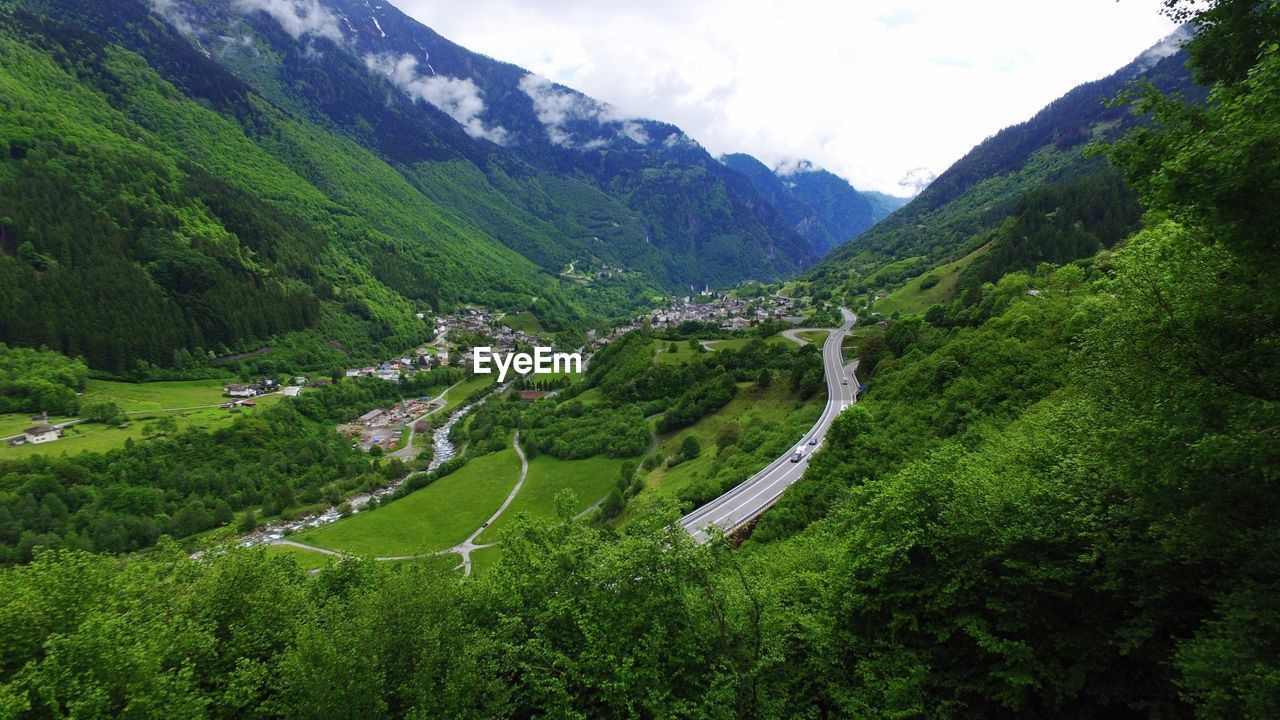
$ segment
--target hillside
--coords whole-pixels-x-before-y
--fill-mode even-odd
[[[742,176],[723,167],[676,128],[656,123],[610,119],[602,105],[562,87],[543,86],[524,70],[465,51],[386,5],[371,9],[360,3],[317,4],[301,25],[298,4],[210,1],[86,3],[75,0],[6,0],[0,3],[0,43],[3,47],[0,179],[0,288],[11,301],[0,310],[0,342],[58,350],[109,373],[190,372],[218,356],[270,347],[282,367],[327,367],[401,351],[429,337],[431,324],[413,316],[473,302],[534,314],[550,331],[583,326],[587,318],[624,316],[655,291],[780,277],[809,265],[816,255]],[[564,99],[587,110],[560,122],[547,109]],[[594,280],[574,283],[559,276],[571,263]],[[480,102],[484,116],[460,114],[470,98]]]
[[[1186,36],[1184,30],[1169,37],[1108,77],[1079,86],[1046,107],[1028,121],[1002,130],[984,141],[949,168],[910,203],[861,236],[858,243],[839,248],[809,273],[817,292],[855,295],[895,285],[939,265],[955,261],[990,242],[994,250],[972,269],[959,292],[972,288],[974,282],[994,280],[1009,271],[1032,267],[1039,261],[1062,262],[1091,255],[1134,231],[1140,211],[1135,198],[1104,159],[1085,155],[1090,144],[1116,139],[1136,123],[1131,106],[1110,104],[1118,94],[1145,81],[1164,91],[1203,99],[1205,90],[1192,84],[1186,53],[1177,49]],[[1055,225],[1056,233],[1028,233],[1029,226]]]
[[[314,26],[296,26],[297,5],[204,0],[168,5],[167,15],[217,58],[271,99],[323,117],[394,164],[408,166],[410,175],[431,170],[418,184],[447,188],[461,172],[474,192],[507,196],[496,204],[515,213],[526,229],[507,223],[493,228],[495,237],[538,247],[544,269],[558,271],[573,260],[621,263],[649,271],[661,285],[731,284],[748,277],[775,278],[811,264],[815,256],[739,175],[729,173],[677,127],[640,118],[624,118],[604,103],[454,44],[388,4],[349,0],[319,1],[308,19]],[[455,208],[461,215],[492,224],[494,212],[477,212],[476,198],[465,198]],[[465,158],[464,167],[450,165],[443,178],[433,160]],[[281,58],[279,63],[261,62],[267,47]],[[316,54],[307,49],[331,44],[334,52]],[[434,191],[447,204],[452,193]],[[242,42],[247,32],[256,42]]]
[[[732,152],[721,157],[721,162],[746,176],[760,194],[777,208],[795,231],[805,238],[819,255],[825,255],[835,248],[856,238],[906,203],[907,199],[883,194],[857,191],[846,180],[804,161],[785,173],[773,171],[751,155]]]

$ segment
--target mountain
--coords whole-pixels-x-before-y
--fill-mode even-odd
[[[776,172],[748,154],[734,153],[719,158],[724,165],[745,175],[760,194],[777,208],[796,231],[808,241],[819,255],[825,255],[836,247],[854,239],[907,202],[906,198],[857,191],[844,179],[828,171],[816,168],[806,160],[787,172]]]
[[[0,126],[0,289],[8,300],[0,310],[0,343],[55,349],[111,373],[189,372],[222,354],[265,351],[258,368],[328,367],[402,351],[430,336],[430,323],[414,316],[474,301],[509,310],[530,309],[549,330],[581,328],[589,318],[625,316],[656,291],[780,278],[809,266],[817,255],[743,175],[726,168],[675,126],[623,117],[602,103],[451,43],[390,6],[349,0],[113,0],[0,0],[2,113]]]
[[[258,0],[179,2],[166,3],[166,14],[211,53],[257,89],[280,103],[320,115],[397,165],[426,163],[452,180],[458,172],[482,191],[503,194],[538,219],[556,215],[572,232],[558,232],[536,244],[545,257],[542,268],[557,272],[576,259],[580,265],[620,244],[619,263],[641,265],[664,286],[729,285],[748,278],[773,279],[810,265],[817,257],[740,175],[728,171],[676,126],[622,115],[603,102],[457,45],[388,4],[356,0],[327,0],[307,3]],[[401,114],[431,116],[431,125],[407,130],[382,118],[387,108],[406,105]],[[246,32],[288,59],[279,65],[264,61],[260,49],[244,42]],[[374,80],[384,94],[402,94],[379,105],[365,85]],[[451,192],[436,192],[437,201],[452,204]],[[457,209],[464,215],[475,214],[475,202]],[[480,171],[458,167],[459,155]],[[453,148],[450,157],[438,158],[439,148]],[[509,228],[501,227],[495,236],[509,238]],[[577,247],[563,242],[565,235],[578,239]],[[601,205],[611,217],[601,223]],[[447,125],[447,137],[433,131]]]
[[[1207,91],[1193,83],[1181,45],[1187,32],[1180,29],[1110,76],[1076,87],[1024,122],[1004,129],[982,142],[942,174],[909,203],[860,237],[858,243],[837,248],[808,274],[819,293],[857,294],[890,286],[944,264],[959,262],[965,275],[957,290],[1042,261],[1062,263],[1090,255],[1118,241],[1135,228],[1141,212],[1135,197],[1104,158],[1088,156],[1084,151],[1093,141],[1115,139],[1137,121],[1130,106],[1111,104],[1111,100],[1135,83],[1149,81],[1162,91],[1182,94],[1193,100],[1203,99]]]

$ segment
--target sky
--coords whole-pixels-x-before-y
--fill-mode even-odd
[[[464,47],[515,64],[616,106],[622,114],[675,123],[712,153],[746,152],[784,169],[806,159],[849,180],[856,188],[904,195],[919,185],[902,181],[936,175],[998,129],[1022,121],[1076,85],[1108,75],[1175,29],[1159,12],[1160,0],[904,0],[893,2],[794,0],[784,3],[761,0],[647,0],[638,4],[601,0],[391,0],[400,9]]]

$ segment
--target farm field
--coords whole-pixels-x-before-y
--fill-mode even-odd
[[[476,541],[484,543],[499,541],[504,530],[513,526],[518,516],[522,514],[536,520],[549,520],[556,517],[556,497],[564,488],[572,491],[576,498],[572,511],[577,514],[608,494],[616,482],[623,460],[600,456],[579,460],[563,460],[542,454],[530,461],[528,475],[520,492],[508,508]]]
[[[372,511],[359,513],[326,526],[299,533],[289,538],[298,542],[354,555],[385,556],[415,555],[448,548],[466,538],[497,509],[515,484],[520,468],[519,460],[512,448],[474,459],[461,469],[405,497]]]
[[[111,427],[95,423],[86,423],[65,428],[63,439],[41,445],[0,446],[0,459],[20,459],[36,455],[60,456],[88,452],[103,452],[122,447],[127,439],[137,442],[146,440],[150,435],[146,424],[163,415],[173,418],[180,430],[190,428],[211,429],[230,423],[239,415],[257,412],[282,400],[283,395],[273,394],[254,398],[255,407],[241,407],[231,411],[217,406],[226,400],[222,396],[223,380],[159,382],[139,384],[91,380],[81,402],[109,400],[117,403],[127,414],[127,420],[122,427]],[[31,426],[29,414],[8,414],[0,417],[0,436],[12,434]],[[70,418],[50,418],[53,424]],[[182,410],[164,410],[167,408],[193,408]],[[11,432],[1,431],[14,426]]]
[[[154,382],[148,383],[131,383],[96,380],[90,380],[82,399],[82,403],[107,400],[116,402],[125,412],[134,412],[219,404],[225,401],[222,387],[234,381],[226,379]]]

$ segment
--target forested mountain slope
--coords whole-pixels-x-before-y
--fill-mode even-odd
[[[402,351],[429,336],[429,325],[413,315],[469,302],[533,311],[551,330],[579,325],[585,318],[625,315],[656,290],[774,278],[806,266],[816,255],[742,176],[726,169],[673,126],[606,118],[604,105],[449,43],[388,6],[213,0],[87,2],[78,0],[6,0],[0,3],[0,40],[4,50],[0,171],[0,286],[13,301],[0,308],[0,342],[55,349],[113,373],[198,367],[214,356],[275,344],[293,366],[325,366]],[[546,115],[562,99],[590,110],[561,122]],[[598,276],[589,284],[559,277],[568,264]]]
[[[811,163],[803,162],[785,172],[776,172],[748,154],[733,153],[720,157],[722,163],[746,176],[760,193],[780,211],[793,228],[809,242],[820,255],[824,255],[836,247],[857,237],[907,202],[906,198],[857,191],[845,180],[827,171],[815,168]]]
[[[991,243],[999,251],[986,254],[970,271],[959,292],[969,289],[975,279],[992,280],[1012,270],[1033,267],[1038,261],[1064,261],[1087,256],[1118,241],[1134,229],[1140,211],[1133,196],[1104,159],[1087,157],[1086,150],[1092,142],[1114,139],[1133,126],[1136,119],[1130,106],[1110,102],[1123,92],[1147,81],[1165,92],[1185,94],[1191,100],[1204,98],[1204,89],[1193,84],[1185,65],[1188,55],[1177,48],[1188,37],[1185,28],[1151,48],[1128,65],[1105,78],[1076,87],[1025,122],[1003,130],[979,144],[902,209],[860,237],[858,242],[839,248],[809,273],[819,293],[857,294],[895,284]],[[1037,234],[1033,243],[1025,231],[1028,226],[1055,226],[1053,234]]]

